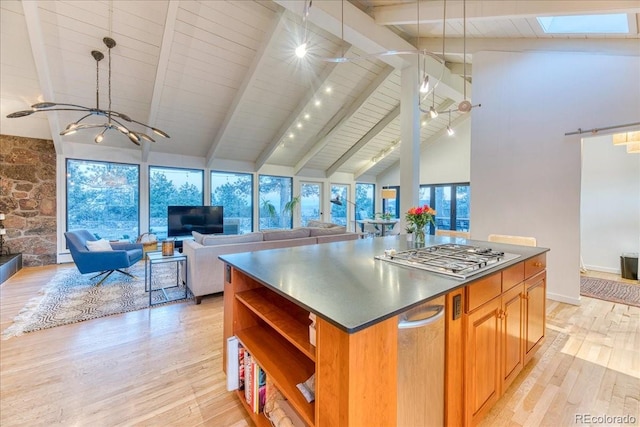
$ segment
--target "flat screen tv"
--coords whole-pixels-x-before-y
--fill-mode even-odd
[[[168,206],[168,237],[192,235],[192,231],[196,231],[203,234],[219,234],[223,233],[223,206]]]

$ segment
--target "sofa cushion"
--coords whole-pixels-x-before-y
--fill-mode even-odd
[[[342,226],[337,227],[324,228],[320,227],[309,227],[310,233],[310,237],[330,235],[342,234],[346,233],[346,227]]]
[[[310,235],[310,230],[307,228],[297,228],[289,230],[266,230],[262,232],[264,241],[283,240],[302,238],[309,237]]]
[[[205,235],[196,231],[192,231],[192,235],[194,239],[197,243],[202,244],[203,240],[203,239]]]
[[[104,239],[100,239],[100,240],[91,241],[87,240],[86,242],[86,246],[88,250],[92,252],[95,251],[111,251],[113,250],[108,240]]]
[[[258,232],[253,233],[249,233],[237,235],[202,235],[202,246],[210,246],[242,243],[261,242],[263,239],[262,233]]]
[[[332,223],[313,220],[309,220],[307,224],[307,227],[316,228],[326,228],[345,227],[340,225]]]

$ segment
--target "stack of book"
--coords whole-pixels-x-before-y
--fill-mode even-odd
[[[238,347],[238,385],[240,390],[244,390],[245,400],[248,405],[254,413],[259,413],[263,411],[266,398],[266,373],[253,359],[250,353],[239,342]]]

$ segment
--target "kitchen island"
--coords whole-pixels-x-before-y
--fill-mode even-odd
[[[528,359],[525,347],[529,347],[529,359],[541,342],[544,332],[545,248],[517,246],[443,237],[428,237],[426,245],[450,242],[479,245],[519,255],[518,257],[465,279],[454,278],[426,271],[400,266],[373,258],[390,249],[401,251],[413,246],[402,236],[391,237],[219,256],[226,263],[224,339],[236,335],[248,349],[308,425],[323,426],[397,425],[397,370],[398,316],[410,309],[440,296],[446,296],[446,328],[445,405],[445,420],[448,425],[474,425],[499,396]],[[300,396],[295,386],[316,372],[316,402],[308,403]],[[309,312],[317,316],[317,348],[309,343]],[[256,423],[268,425],[266,418],[258,415],[253,417]],[[527,302],[530,289],[535,289],[533,306]],[[534,345],[527,345],[527,336]],[[506,381],[502,371],[508,371]],[[541,336],[534,340],[533,333]]]

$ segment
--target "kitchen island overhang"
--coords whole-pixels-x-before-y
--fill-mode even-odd
[[[415,248],[414,243],[406,240],[406,235],[280,249],[223,255],[219,256],[222,261],[240,270],[265,286],[305,309],[348,333],[353,333],[400,314],[416,306],[470,284],[496,272],[548,252],[548,248],[513,245],[445,237],[430,236],[426,238],[425,246],[447,243],[473,244],[519,255],[519,257],[465,279],[454,278],[435,273],[388,263],[374,258],[391,249],[398,251]]]

